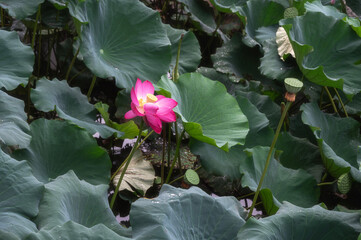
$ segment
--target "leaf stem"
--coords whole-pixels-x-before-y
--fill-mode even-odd
[[[37,30],[38,23],[41,13],[41,5],[39,5],[36,17],[35,24],[33,31],[32,42],[31,41],[31,46],[34,50],[35,43],[35,39]]]
[[[2,8],[0,8],[1,20],[1,27],[4,28],[5,26],[5,22],[4,9]]]
[[[139,132],[137,139],[131,151],[127,157],[124,162],[126,163],[119,179],[115,190],[110,203],[110,208],[112,209],[114,205],[115,200],[118,194],[121,183],[124,177],[126,171],[136,150],[140,141],[142,132],[143,124],[143,120],[142,120],[140,125]]]
[[[80,46],[77,50],[77,51],[72,59],[72,60],[66,74],[65,79],[66,80],[68,81],[69,75],[74,64],[79,53],[80,49]]]
[[[331,185],[337,182],[337,179],[331,182],[323,182],[316,185],[318,186]]]
[[[178,49],[177,53],[176,64],[173,71],[173,75],[172,77],[174,82],[178,82],[177,81],[179,77],[179,74],[178,69],[179,61],[181,46],[184,35],[185,34],[181,34],[181,35],[178,45]]]
[[[172,164],[170,169],[168,173],[167,179],[166,179],[165,183],[168,183],[170,179],[176,162],[180,147],[180,144],[185,132],[185,130],[183,130],[179,138],[177,138],[176,152],[175,152]]]
[[[166,130],[164,127],[163,132],[163,138],[162,155],[161,172],[161,185],[165,184],[164,183],[164,168],[165,162],[166,142]]]
[[[328,96],[330,100],[332,105],[335,112],[336,113],[339,115],[338,111],[332,97],[330,92],[327,87],[328,86],[324,86],[325,91],[326,91]]]
[[[252,204],[250,208],[249,215],[248,213],[247,219],[251,217],[253,212],[254,207],[255,207],[258,196],[264,179],[266,175],[268,167],[270,163],[271,157],[281,129],[283,122],[288,111],[292,104],[293,103],[288,101],[286,104],[284,111],[282,113],[281,118],[279,122],[269,151],[264,169],[261,177],[256,191],[254,196]]]
[[[341,105],[346,117],[348,118],[348,114],[346,110],[345,106],[341,98],[341,97],[338,92],[336,88],[334,88],[334,90],[336,94]]]
[[[96,75],[93,75],[92,81],[87,94],[88,99],[90,102],[90,97],[94,87],[96,80],[97,76],[96,78]]]

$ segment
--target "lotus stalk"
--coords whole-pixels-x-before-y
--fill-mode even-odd
[[[287,101],[285,108],[283,111],[279,122],[269,151],[267,157],[266,163],[256,191],[254,197],[253,196],[253,201],[251,206],[247,218],[251,217],[258,198],[259,193],[261,189],[262,184],[267,173],[268,168],[270,163],[271,157],[275,147],[279,134],[285,118],[289,109],[294,101],[296,97],[296,93],[300,91],[303,87],[303,83],[297,79],[295,78],[286,78],[284,82],[287,92],[286,90],[285,98]]]

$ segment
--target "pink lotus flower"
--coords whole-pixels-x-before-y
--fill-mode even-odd
[[[131,110],[125,114],[125,119],[130,119],[139,116],[143,117],[147,125],[149,125],[156,133],[160,134],[162,129],[162,122],[176,122],[176,116],[173,110],[173,108],[177,106],[178,103],[174,100],[170,98],[167,98],[161,95],[154,96],[154,87],[151,82],[145,81],[142,83],[140,79],[137,79],[136,85],[131,90]]]

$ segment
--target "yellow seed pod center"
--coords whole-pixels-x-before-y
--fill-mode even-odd
[[[153,103],[157,101],[158,100],[157,97],[152,94],[147,94],[147,103]]]
[[[141,98],[139,100],[138,98],[139,106],[142,107],[143,107],[143,105],[147,102],[145,101]]]

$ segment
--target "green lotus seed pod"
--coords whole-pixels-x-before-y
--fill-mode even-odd
[[[286,8],[284,12],[284,19],[290,18],[294,18],[294,17],[298,16],[298,12],[297,8],[293,7],[289,7],[291,8]]]
[[[350,174],[348,173],[344,173],[346,174],[343,174],[338,178],[337,183],[338,188],[339,192],[343,194],[347,194],[350,190],[352,185],[352,180],[353,180]]]
[[[190,169],[188,169],[185,174],[184,176],[184,180],[187,184],[192,185],[198,185],[200,181],[198,174],[194,170]]]
[[[291,93],[295,93],[299,92],[302,88],[303,86],[303,82],[295,78],[286,78],[284,81],[284,82],[287,92]]]

